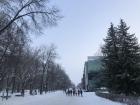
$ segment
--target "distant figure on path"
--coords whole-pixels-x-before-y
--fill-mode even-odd
[[[78,97],[80,94],[80,90],[78,88]]]
[[[78,89],[75,89],[75,95],[78,96]]]
[[[73,96],[75,96],[75,89],[73,87]]]
[[[66,89],[66,95],[69,95],[69,89]]]
[[[83,92],[81,88],[80,91],[81,96],[83,96]]]
[[[71,88],[70,87],[70,95],[71,97],[73,92]]]

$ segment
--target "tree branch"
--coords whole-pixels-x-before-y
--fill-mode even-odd
[[[28,6],[38,1],[33,1],[35,2],[32,1],[30,2],[28,4],[28,2],[22,7],[20,8],[22,9],[19,9],[13,18],[14,19],[11,19],[9,23],[1,29],[0,30],[0,34],[11,25],[14,21],[18,19],[19,18],[17,18],[21,11]]]

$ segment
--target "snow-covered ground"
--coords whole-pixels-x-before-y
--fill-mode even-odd
[[[93,92],[84,93],[83,95],[84,95],[83,97],[73,96],[66,96],[62,91],[58,91],[56,92],[48,93],[43,95],[39,95],[33,96],[26,95],[25,97],[12,97],[7,100],[8,101],[4,100],[5,101],[0,100],[0,105],[122,105],[124,104],[113,102],[112,101],[102,98],[101,98],[95,95],[95,93]]]

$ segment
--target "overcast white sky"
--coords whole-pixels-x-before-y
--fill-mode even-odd
[[[140,0],[52,0],[52,4],[56,5],[61,11],[61,14],[65,17],[59,22],[57,27],[47,29],[47,27],[44,31],[44,35],[40,36],[35,36],[33,39],[33,46],[47,45],[51,43],[54,43],[57,47],[57,51],[59,55],[58,63],[59,62],[63,66],[73,82],[77,84],[81,81],[82,75],[83,73],[84,63],[87,59],[87,56],[90,56],[95,54],[98,50],[103,42],[103,38],[105,38],[110,22],[112,22],[116,25],[118,24],[120,19],[124,19],[128,26],[132,26],[131,27],[130,33],[135,33],[140,40]]]

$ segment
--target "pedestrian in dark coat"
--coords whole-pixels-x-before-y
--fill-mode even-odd
[[[81,96],[83,96],[83,92],[81,88],[80,91]]]

